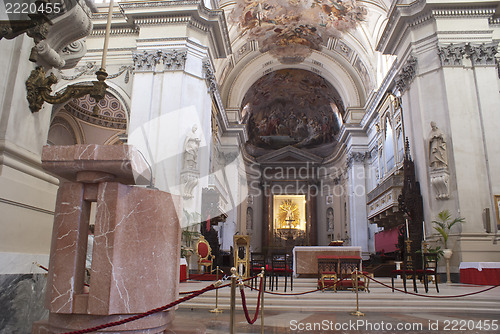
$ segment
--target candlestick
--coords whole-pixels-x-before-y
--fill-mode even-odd
[[[409,239],[409,232],[408,221],[406,218],[406,227],[407,239]]]
[[[426,233],[425,226],[425,222],[424,220],[422,224],[423,228],[423,239],[425,242],[426,238]]]
[[[112,18],[113,4],[113,0],[110,0],[106,28],[105,32],[105,36],[103,50],[101,65],[101,68],[104,72],[106,64],[106,60],[108,49],[109,40],[111,23]]]

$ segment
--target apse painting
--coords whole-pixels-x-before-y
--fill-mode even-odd
[[[245,96],[243,103],[249,138],[249,144],[262,149],[278,149],[290,145],[300,148],[310,148],[323,146],[335,142],[335,136],[339,131],[344,110],[340,97],[332,85],[320,76],[308,71],[296,69],[286,69],[272,72],[261,78],[251,87]]]
[[[359,6],[355,0],[260,0],[254,1],[250,0],[238,0],[230,17],[249,38],[257,40],[259,44],[261,52],[269,52],[283,63],[298,63],[304,60],[313,50],[320,50],[320,45],[330,37],[337,36],[342,32],[355,28],[357,23],[363,21],[367,12],[365,7]]]

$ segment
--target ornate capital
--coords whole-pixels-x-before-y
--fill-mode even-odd
[[[140,71],[144,72],[149,71],[154,71],[158,72],[165,71],[171,71],[184,70],[187,57],[187,51],[167,50],[159,50],[155,51],[145,50],[142,52],[133,53],[133,58],[135,69],[135,71]]]
[[[460,44],[451,44],[447,46],[438,47],[438,54],[440,58],[442,66],[462,66],[464,56],[466,52],[466,46],[464,42]]]
[[[440,58],[442,66],[462,66],[464,55],[471,60],[472,66],[483,65],[496,65],[496,61],[495,57],[498,52],[498,43],[492,42],[493,43],[474,45],[469,43],[453,44],[438,47],[438,54]]]
[[[416,76],[417,58],[411,55],[405,64],[402,68],[400,74],[395,77],[395,82],[397,87],[402,93],[407,90],[409,86],[415,77]]]
[[[471,60],[473,66],[480,65],[496,65],[496,61],[495,56],[498,52],[497,48],[498,44],[496,41],[492,43],[476,45],[467,44],[467,55]]]
[[[369,154],[360,152],[350,152],[347,157],[347,166],[348,168],[352,166],[355,163],[363,163]]]

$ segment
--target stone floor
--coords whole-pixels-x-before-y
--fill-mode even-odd
[[[359,292],[359,308],[366,315],[358,317],[350,314],[356,307],[355,293],[351,291],[327,292],[315,292],[310,294],[297,296],[285,296],[265,295],[264,334],[283,333],[375,333],[379,334],[400,333],[479,333],[486,334],[500,333],[500,287],[466,297],[454,297],[460,295],[482,291],[489,286],[478,286],[455,283],[438,285],[441,292],[437,293],[433,285],[426,295],[422,285],[419,285],[419,293],[427,296],[446,296],[454,298],[427,298],[391,291],[389,287],[374,283],[370,287],[370,293]],[[214,308],[215,293],[212,291],[182,304],[177,311],[173,325],[168,333],[230,333],[229,288],[219,289],[219,307],[225,311],[219,314],[208,312]],[[253,326],[248,324],[241,307],[241,300],[238,291],[236,300],[235,333],[261,333],[260,316]],[[317,281],[297,279],[294,283],[293,293],[314,290]],[[250,316],[254,315],[257,296],[257,292],[245,288]],[[193,291],[210,284],[210,282],[181,283],[180,291]],[[381,279],[385,285],[390,284],[390,279]],[[402,282],[396,282],[396,288],[402,288]],[[284,292],[282,285],[279,292]]]
[[[448,312],[438,313],[407,313],[403,312],[391,313],[367,312],[364,316],[359,317],[351,315],[347,312],[297,312],[299,313],[273,311],[265,313],[264,328],[263,332],[267,334],[300,333],[373,333],[381,334],[398,333],[444,333],[463,334],[478,333],[487,334],[500,333],[500,314],[485,314]],[[229,326],[229,311],[219,314],[210,313],[206,310],[193,310],[177,309],[173,328],[167,333],[230,333]],[[261,333],[260,317],[253,325],[248,325],[243,314],[240,310],[236,315],[235,328],[235,333],[251,333],[256,334]]]

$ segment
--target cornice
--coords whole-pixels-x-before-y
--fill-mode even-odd
[[[455,3],[453,6],[446,6],[446,3],[436,4],[429,4],[423,0],[417,0],[409,4],[401,4],[400,0],[394,2],[388,16],[388,22],[377,45],[376,50],[388,54],[394,54],[397,42],[401,40],[401,36],[404,36],[409,28],[415,27],[423,24],[431,20],[441,18],[480,17],[489,18],[495,14],[496,4],[489,5],[482,3],[475,6],[473,2],[461,5]]]

